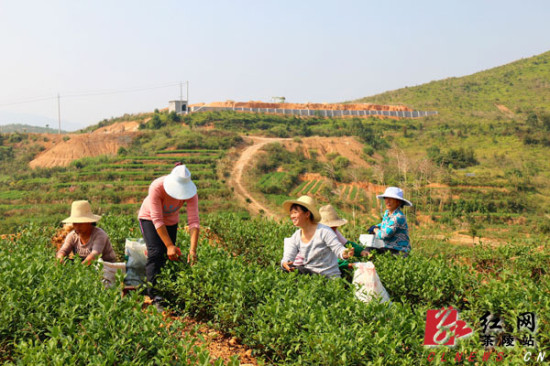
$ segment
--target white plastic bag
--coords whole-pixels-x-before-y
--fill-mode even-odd
[[[137,239],[127,238],[125,245],[125,256],[127,260],[126,265],[126,276],[124,282],[126,286],[137,286],[143,284],[146,275],[145,270],[145,266],[147,261],[145,241],[141,238]]]
[[[373,234],[361,234],[359,238],[360,243],[365,247],[368,248],[383,248],[384,246],[384,241],[375,237]]]
[[[102,281],[105,287],[109,288],[115,285],[116,279],[116,272],[121,271],[124,275],[126,272],[126,262],[104,262],[101,258],[97,261],[103,263],[103,277]]]
[[[356,289],[355,294],[356,298],[366,303],[372,301],[375,297],[382,303],[390,301],[389,295],[380,280],[373,263],[369,261],[365,263],[354,263],[355,270],[352,284],[353,283]]]

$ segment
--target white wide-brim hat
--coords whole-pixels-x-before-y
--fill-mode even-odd
[[[314,198],[306,195],[304,195],[295,200],[288,200],[283,203],[283,208],[284,206],[285,211],[289,212],[292,205],[297,204],[306,208],[310,211],[313,216],[313,221],[317,223],[321,218],[320,214],[316,207],[316,202]]]
[[[392,198],[397,199],[403,201],[405,206],[413,206],[413,204],[409,201],[403,198],[403,192],[400,188],[396,187],[388,187],[382,195],[377,195],[377,199],[384,198]]]
[[[88,201],[85,200],[73,201],[71,207],[71,216],[62,221],[64,223],[93,223],[98,221],[102,217],[92,213],[90,205]]]
[[[197,189],[195,184],[191,180],[191,174],[185,165],[181,165],[174,167],[170,174],[165,177],[163,184],[163,186],[167,194],[173,198],[180,200],[184,200],[188,199],[192,197],[197,193]]]
[[[348,222],[345,218],[340,218],[337,212],[333,207],[334,206],[330,205],[322,206],[319,210],[321,217],[320,223],[327,226],[332,227],[339,227],[344,225]]]

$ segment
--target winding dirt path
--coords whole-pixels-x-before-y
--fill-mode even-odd
[[[263,211],[265,216],[272,218],[280,218],[279,214],[273,212],[267,207],[254,198],[246,188],[246,184],[243,180],[243,172],[246,166],[250,165],[251,161],[259,150],[267,144],[275,142],[280,142],[293,140],[289,138],[270,138],[253,136],[251,137],[245,137],[245,140],[251,140],[253,144],[245,148],[236,162],[231,173],[231,178],[228,183],[232,187],[234,187],[234,192],[236,197],[251,214],[258,215]]]

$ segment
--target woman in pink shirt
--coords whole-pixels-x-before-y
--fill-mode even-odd
[[[155,286],[156,278],[165,264],[167,259],[176,260],[181,256],[181,250],[175,246],[179,216],[179,209],[186,203],[188,225],[190,233],[190,249],[186,260],[192,265],[197,261],[197,248],[200,224],[199,220],[197,188],[191,180],[191,174],[184,164],[174,168],[170,174],[156,179],[151,183],[148,193],[141,206],[138,216],[142,233],[147,247],[146,277],[148,282]],[[159,296],[155,296],[155,291],[153,287],[149,287],[146,292],[156,305],[162,300]]]

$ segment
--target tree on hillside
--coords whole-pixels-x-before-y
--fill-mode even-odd
[[[538,117],[535,112],[530,112],[532,113],[529,113],[526,120],[526,124],[531,127],[537,127],[539,123]]]
[[[14,156],[12,147],[8,147],[0,146],[0,161],[13,159]]]
[[[392,150],[390,151],[390,155],[395,159],[398,171],[401,176],[403,182],[404,183],[400,185],[406,185],[407,181],[407,176],[410,169],[411,163],[410,159],[404,151],[394,146]]]
[[[147,124],[147,128],[148,127],[152,129],[160,129],[164,124],[161,119],[159,115],[160,114],[155,113],[151,119]]]
[[[180,116],[176,111],[173,111],[168,114],[168,120],[172,122],[179,122],[181,121],[181,117]]]

